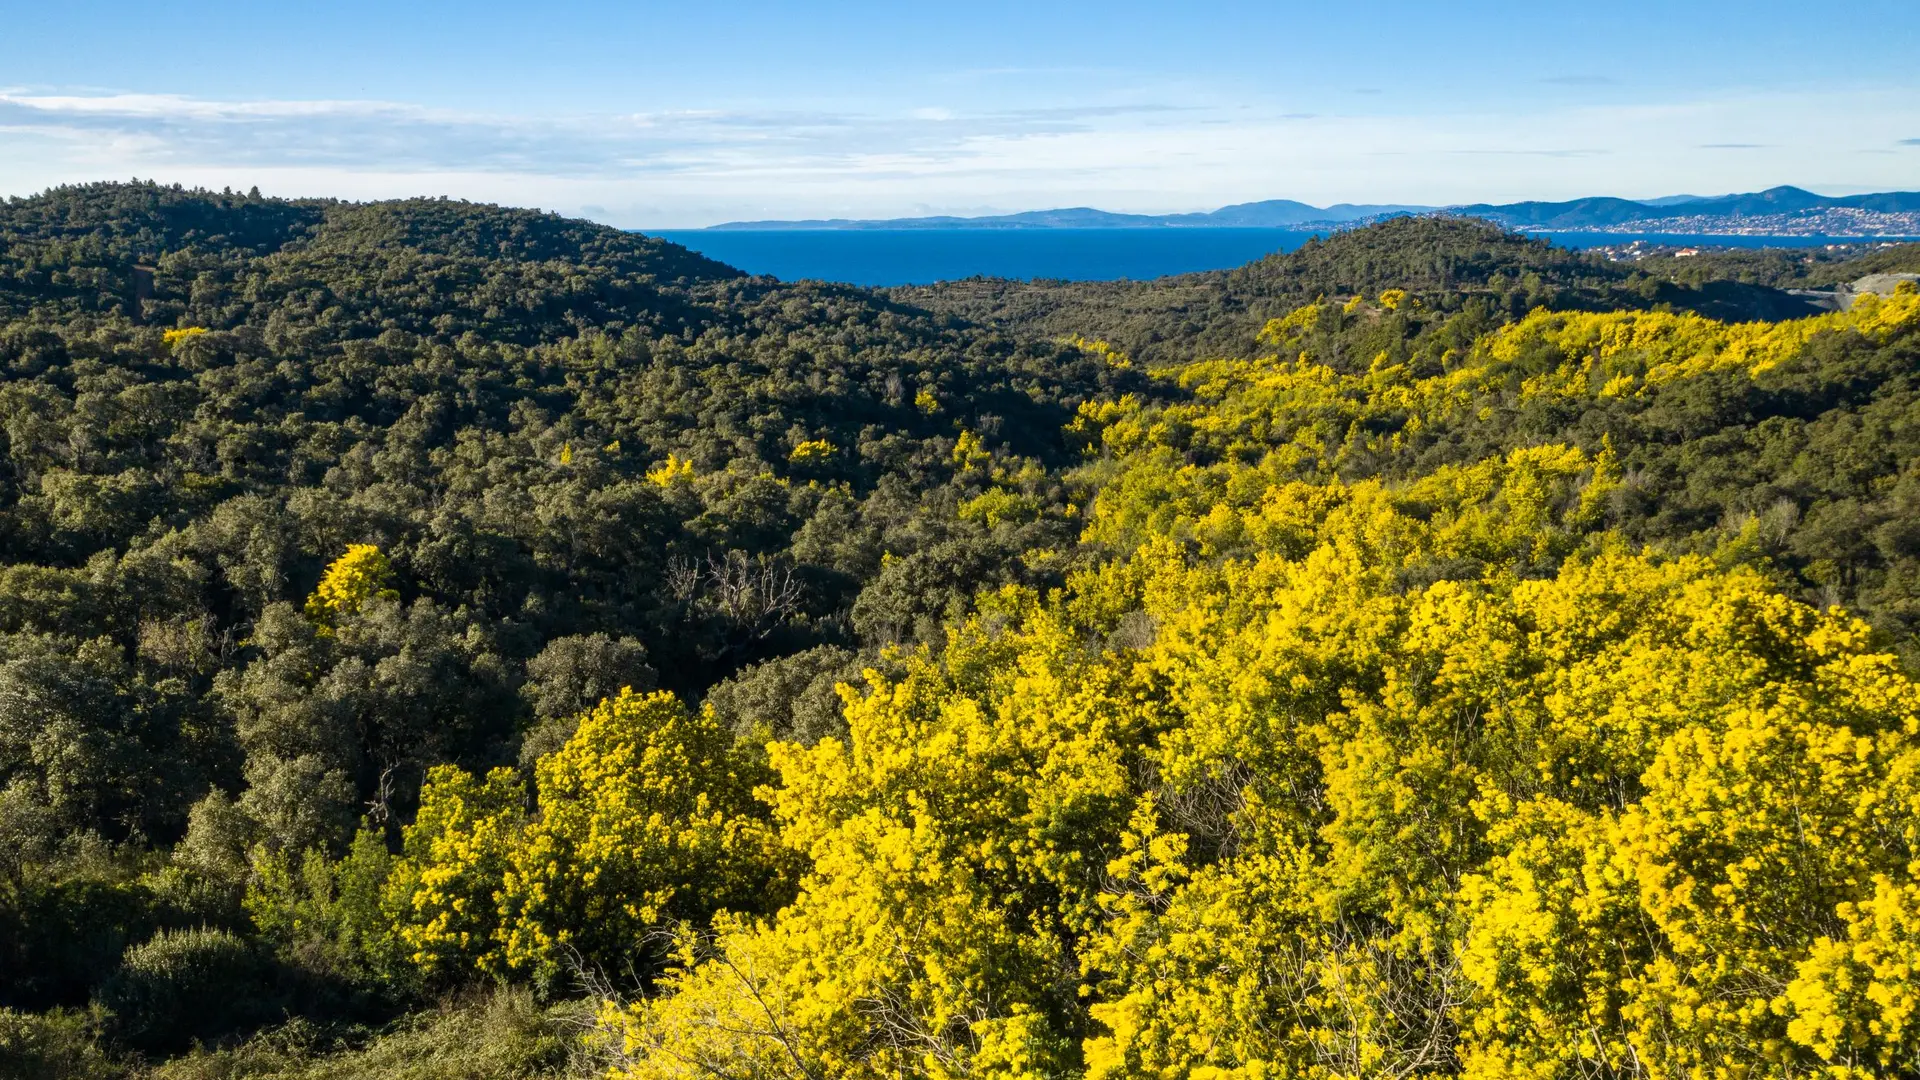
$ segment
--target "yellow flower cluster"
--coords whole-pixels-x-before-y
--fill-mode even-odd
[[[1073,335],[1064,339],[1064,343],[1100,359],[1112,367],[1123,369],[1132,367],[1132,361],[1121,349],[1104,340],[1086,338],[1079,335]]]
[[[681,459],[676,455],[670,454],[666,461],[652,468],[645,474],[648,480],[663,488],[670,487],[678,482],[689,481],[693,478],[693,465],[691,459]]]
[[[992,462],[991,452],[987,449],[984,441],[977,433],[963,429],[957,438],[951,457],[952,462],[962,469],[983,468]]]
[[[824,439],[804,441],[796,445],[789,455],[789,462],[802,465],[823,462],[831,458],[836,449],[832,442]]]
[[[434,973],[469,967],[496,974],[531,973],[550,979],[575,957],[610,971],[645,953],[649,933],[683,919],[705,919],[721,908],[752,909],[777,892],[776,871],[781,864],[770,827],[755,809],[751,776],[732,752],[731,739],[709,714],[687,712],[671,694],[623,692],[584,714],[568,744],[536,763],[534,806],[513,770],[497,769],[482,780],[452,767],[436,768],[424,787],[418,820],[406,832],[406,854],[387,883],[387,901],[399,937],[417,964]]]
[[[394,574],[389,560],[375,544],[351,544],[342,555],[327,567],[313,594],[307,599],[304,610],[308,618],[326,631],[337,627],[340,618],[357,613],[371,599],[396,599],[399,593],[393,588]]]

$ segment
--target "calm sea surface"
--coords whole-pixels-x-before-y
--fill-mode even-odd
[[[1076,280],[1149,279],[1166,275],[1238,266],[1276,251],[1295,249],[1316,233],[1285,229],[1214,229],[848,230],[716,231],[664,231],[654,234],[746,271],[791,280],[810,278],[874,286],[928,283],[980,275],[1020,279],[1053,278]]]
[[[1196,229],[868,230],[669,230],[652,233],[751,273],[771,275],[785,280],[816,279],[873,286],[928,283],[980,275],[1018,279],[1051,278],[1075,280],[1150,279],[1166,275],[1236,267],[1274,252],[1292,250],[1319,233],[1277,229]],[[1661,243],[1759,247],[1797,247],[1855,240],[1859,238],[1700,236],[1640,234],[1540,233],[1564,246],[1581,248],[1643,240]]]

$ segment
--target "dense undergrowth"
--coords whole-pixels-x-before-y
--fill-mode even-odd
[[[1812,316],[1762,285],[1675,284],[1455,222],[1394,222],[1235,273],[1286,282],[1256,306],[1204,310],[1142,352],[1101,324],[995,331],[853,290],[746,279],[666,245],[543,216],[449,203],[321,204],[105,185],[8,205],[5,560],[0,576],[1,1071],[51,1077],[851,1077],[1904,1076],[1920,1067],[1920,504],[1920,297],[1907,292]]]

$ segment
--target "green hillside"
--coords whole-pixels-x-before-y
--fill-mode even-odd
[[[1564,249],[1477,220],[1461,218],[1398,218],[1363,229],[1340,232],[1230,271],[1175,276],[1148,282],[1023,282],[977,279],[885,290],[902,301],[1016,332],[1055,336],[1075,334],[1112,341],[1144,360],[1170,363],[1198,353],[1226,355],[1248,351],[1264,322],[1320,297],[1374,295],[1392,287],[1418,290],[1432,307],[1455,311],[1474,299],[1511,318],[1539,305],[1596,310],[1669,308],[1729,319],[1784,318],[1813,313],[1813,307],[1764,283],[1752,284],[1735,274],[1696,276],[1648,275],[1631,266]]]
[[[1783,291],[1850,266],[1812,255],[1616,264],[1464,221],[1396,219],[1226,272],[1137,284],[968,282],[880,291],[752,278],[669,244],[550,215],[449,201],[293,202],[138,184],[64,188],[0,207],[0,1077],[898,1077],[1904,1077],[1920,1062],[1913,998],[1920,939],[1920,296],[1909,290],[1822,314]]]

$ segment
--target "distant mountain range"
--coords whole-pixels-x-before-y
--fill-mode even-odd
[[[711,227],[718,230],[756,230],[973,229],[1285,227],[1295,225],[1341,224],[1430,211],[1434,207],[1396,204],[1372,205],[1338,204],[1327,207],[1317,207],[1291,200],[1282,199],[1232,205],[1211,212],[1151,215],[1117,213],[1083,207],[1054,209],[981,217],[938,216],[871,220],[835,219],[731,222]]]
[[[1566,201],[1448,206],[1341,204],[1323,207],[1282,199],[1231,205],[1211,212],[1152,215],[1117,213],[1082,207],[978,217],[938,216],[871,220],[837,219],[732,222],[711,227],[717,230],[856,230],[961,229],[1339,228],[1405,215],[1446,214],[1484,218],[1512,228],[1544,231],[1722,233],[1793,236],[1815,235],[1920,236],[1920,192],[1898,192],[1828,197],[1786,185],[1755,193],[1708,196],[1679,195],[1647,200],[1597,197]]]

